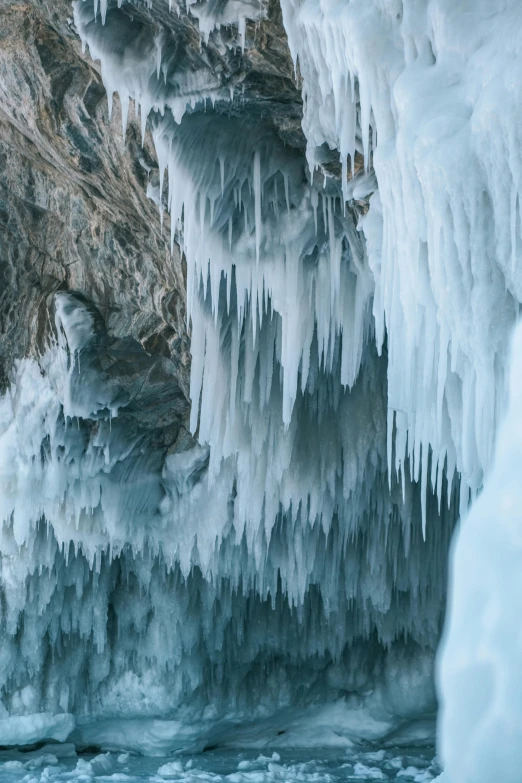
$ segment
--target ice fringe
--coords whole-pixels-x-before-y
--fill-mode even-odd
[[[521,163],[517,118],[522,100],[513,85],[519,82],[521,68],[516,33],[522,12],[519,2],[427,0],[420,3],[407,0],[336,3],[325,0],[281,0],[291,50],[303,74],[305,109],[303,124],[308,143],[308,161],[314,169],[314,150],[324,143],[340,150],[343,161],[359,146],[367,166],[374,166],[379,188],[363,224],[375,286],[373,309],[378,349],[387,337],[389,430],[396,429],[395,468],[400,469],[407,453],[414,477],[427,485],[430,452],[432,476],[445,465],[448,479],[456,469],[461,476],[462,510],[481,487],[484,473],[490,463],[496,428],[505,403],[506,348],[522,296],[522,281],[517,262],[521,239],[519,192]]]

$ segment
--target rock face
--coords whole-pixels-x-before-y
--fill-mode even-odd
[[[126,148],[121,137],[108,122],[106,96],[98,74],[81,54],[79,44],[67,22],[70,12],[65,2],[51,13],[43,4],[3,4],[1,8],[2,28],[1,62],[2,86],[0,116],[2,228],[1,237],[1,360],[3,384],[16,358],[43,350],[49,335],[49,308],[56,290],[78,290],[98,307],[111,332],[119,336],[130,335],[155,346],[158,353],[173,358],[172,372],[184,385],[188,355],[185,319],[183,274],[179,253],[169,254],[155,207],[146,197],[147,172],[143,165],[154,165],[148,145],[142,150],[134,123],[129,128]]]
[[[157,206],[146,197],[148,182],[157,182],[155,153],[148,132],[142,148],[139,125],[132,117],[123,140],[118,106],[109,122],[107,96],[98,71],[88,54],[83,55],[71,18],[71,6],[67,1],[18,3],[0,2],[1,28],[0,65],[0,376],[3,388],[15,359],[41,351],[48,336],[48,311],[55,290],[77,290],[94,303],[114,336],[134,336],[149,352],[172,359],[172,372],[187,394],[188,348],[183,263],[176,246],[170,253],[167,224],[162,230]],[[247,27],[255,42],[244,57],[237,48],[202,44],[196,19],[185,14],[177,17],[161,1],[154,10],[147,10],[140,4],[128,4],[123,9],[145,28],[141,35],[153,34],[160,26],[176,39],[176,53],[183,67],[227,91],[232,84],[241,88],[235,101],[221,110],[235,113],[243,111],[270,117],[285,142],[303,148],[304,141],[300,127],[301,104],[276,2],[269,7],[269,19]],[[230,29],[223,35],[228,45],[237,31]]]

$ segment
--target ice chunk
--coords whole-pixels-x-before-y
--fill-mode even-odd
[[[1,744],[5,746],[18,746],[27,745],[47,739],[53,739],[64,742],[74,729],[75,721],[73,715],[65,713],[53,715],[46,713],[0,718],[0,730]],[[57,763],[56,757],[53,756],[53,763]]]
[[[376,780],[387,780],[388,778],[383,771],[376,767],[371,767],[367,766],[361,762],[357,762],[354,766],[352,774],[354,778],[360,778],[365,781]]]
[[[162,777],[165,778],[179,777],[183,773],[184,769],[182,761],[176,760],[163,765],[158,769],[157,774]]]

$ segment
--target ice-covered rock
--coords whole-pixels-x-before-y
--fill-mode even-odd
[[[53,258],[71,257],[72,272],[28,252],[37,277],[20,290],[36,334],[18,355],[9,336],[10,375],[0,402],[1,721],[26,721],[41,713],[51,722],[73,713],[77,746],[160,754],[219,745],[351,747],[357,739],[425,740],[436,708],[431,669],[444,611],[447,548],[456,517],[478,493],[491,464],[497,428],[505,407],[506,346],[522,300],[518,255],[522,245],[519,196],[519,4],[513,0],[390,0],[281,0],[283,19],[304,100],[303,137],[295,127],[298,101],[276,8],[255,2],[140,3],[75,0],[72,23],[108,90],[108,114],[119,114],[111,135],[129,138],[138,174],[113,152],[84,160],[103,136],[92,118],[103,93],[97,81],[67,97],[67,67],[57,76],[51,48],[35,35],[40,65],[22,79],[29,62],[1,55],[4,114],[26,156],[26,135],[44,160],[98,200],[118,207],[105,255],[90,259],[99,222],[83,222],[75,199],[65,240],[52,233]],[[35,203],[31,219],[48,226],[49,191],[41,175],[9,204],[6,235],[23,236],[20,203]],[[142,185],[137,211],[152,225],[152,201],[157,208],[152,241],[119,190],[134,189]],[[55,112],[57,142],[49,144],[32,82]],[[9,292],[16,292],[21,265],[9,239]],[[352,768],[356,778],[386,774],[370,760]],[[8,336],[24,322],[10,304],[5,306]],[[30,246],[50,238],[26,220]],[[181,277],[192,351],[189,381]],[[73,156],[62,151],[65,132],[75,139]],[[73,36],[57,22],[65,52]],[[51,737],[43,723],[29,741]],[[137,113],[144,151],[137,150]],[[274,780],[286,773],[272,760]],[[141,262],[137,237],[148,249]]]

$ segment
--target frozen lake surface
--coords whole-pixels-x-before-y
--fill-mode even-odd
[[[217,750],[195,755],[164,758],[148,758],[113,753],[77,756],[72,745],[49,745],[39,750],[26,753],[14,752],[0,752],[0,783],[59,783],[64,780],[79,783],[163,783],[263,783],[333,783],[339,781],[357,781],[361,783],[396,780],[405,783],[429,783],[441,773],[432,748],[332,751],[285,751],[261,754],[257,751]]]

